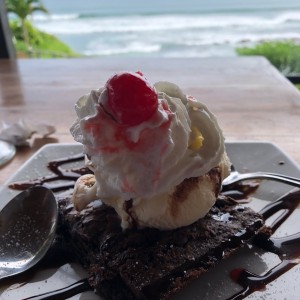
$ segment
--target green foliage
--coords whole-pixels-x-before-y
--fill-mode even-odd
[[[24,20],[34,12],[36,11],[40,11],[46,13],[48,13],[47,9],[43,6],[40,0],[5,0],[6,8],[8,12],[13,13],[22,20]]]
[[[54,36],[38,30],[28,21],[25,22],[28,31],[29,43],[31,46],[30,52],[23,38],[22,29],[21,24],[15,20],[10,22],[10,26],[14,37],[15,45],[17,51],[19,56],[26,57],[40,57],[44,58],[57,57],[75,57],[79,56],[68,46],[62,42]]]
[[[285,75],[291,74],[295,74],[300,73],[300,45],[299,45],[292,41],[274,41],[270,42],[264,42],[260,43],[253,47],[245,47],[236,49],[237,53],[241,55],[259,55],[264,56],[277,68]]]
[[[48,13],[47,9],[42,4],[40,0],[5,0],[7,11],[16,15],[18,20],[11,21],[10,24],[13,34],[16,49],[19,57],[41,57],[45,58],[54,57],[73,57],[78,55],[72,51],[72,49],[52,35],[46,33],[38,30],[28,21],[28,17],[32,15],[36,11]]]

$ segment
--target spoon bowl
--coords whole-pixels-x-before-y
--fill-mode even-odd
[[[15,197],[4,207],[0,213],[0,280],[23,272],[35,265],[45,255],[53,241],[55,234],[57,223],[58,209],[56,200],[53,194],[48,188],[37,186],[22,192]]]
[[[16,149],[14,145],[2,140],[0,140],[0,168],[7,163],[14,157],[16,153]]]

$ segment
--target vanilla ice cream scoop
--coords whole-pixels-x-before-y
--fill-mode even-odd
[[[104,87],[80,98],[75,107],[78,118],[71,128],[71,132],[76,140],[84,145],[84,150],[89,160],[88,165],[94,172],[95,184],[91,186],[81,178],[76,185],[73,198],[75,208],[80,209],[97,198],[114,207],[122,219],[122,227],[127,228],[134,224],[143,227],[148,226],[166,229],[188,225],[205,215],[214,203],[218,193],[222,179],[227,176],[230,164],[225,152],[223,135],[213,114],[202,104],[192,97],[184,95],[177,85],[167,82],[160,82],[152,86],[141,73],[132,73],[125,72],[116,74],[110,78]],[[173,201],[179,193],[179,187],[183,190],[184,181],[191,187],[182,194],[186,199]],[[217,176],[208,175],[215,169]],[[194,181],[188,178],[198,178]]]

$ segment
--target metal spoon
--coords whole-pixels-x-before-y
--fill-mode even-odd
[[[56,200],[52,192],[44,187],[38,186],[29,189],[19,194],[10,201],[3,209],[0,213],[0,279],[12,276],[25,271],[35,265],[46,253],[54,239],[57,222],[58,209]]]
[[[7,163],[9,161],[14,157],[16,153],[16,149],[14,145],[2,140],[0,140],[0,167]]]
[[[223,180],[222,185],[223,188],[229,187],[239,182],[247,180],[255,179],[266,180],[270,180],[279,182],[297,187],[300,187],[300,179],[298,178],[293,177],[281,174],[266,172],[257,172],[245,173],[243,174],[236,171],[233,166],[231,172],[229,176]]]

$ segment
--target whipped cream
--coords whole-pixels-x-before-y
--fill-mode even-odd
[[[73,198],[75,207],[80,210],[93,200],[100,199],[105,203],[114,207],[121,218],[123,229],[132,226],[133,222],[142,227],[149,226],[164,229],[168,229],[188,225],[205,215],[217,199],[216,186],[220,186],[222,179],[228,175],[230,164],[225,152],[223,135],[215,117],[204,105],[192,97],[184,95],[177,85],[167,82],[158,82],[153,86],[157,92],[158,105],[152,116],[144,122],[133,126],[124,126],[118,123],[112,115],[108,104],[108,92],[106,87],[96,90],[80,98],[76,104],[75,108],[78,118],[71,128],[71,132],[75,140],[84,145],[84,151],[89,159],[87,164],[94,171],[94,184],[90,184],[91,179],[81,178],[76,185]],[[188,178],[199,178],[191,190],[185,193],[186,199],[177,202],[172,200],[177,192],[178,186]],[[218,166],[218,177],[213,179],[206,173]],[[130,208],[127,204],[130,199]],[[90,183],[85,184],[86,180]]]

